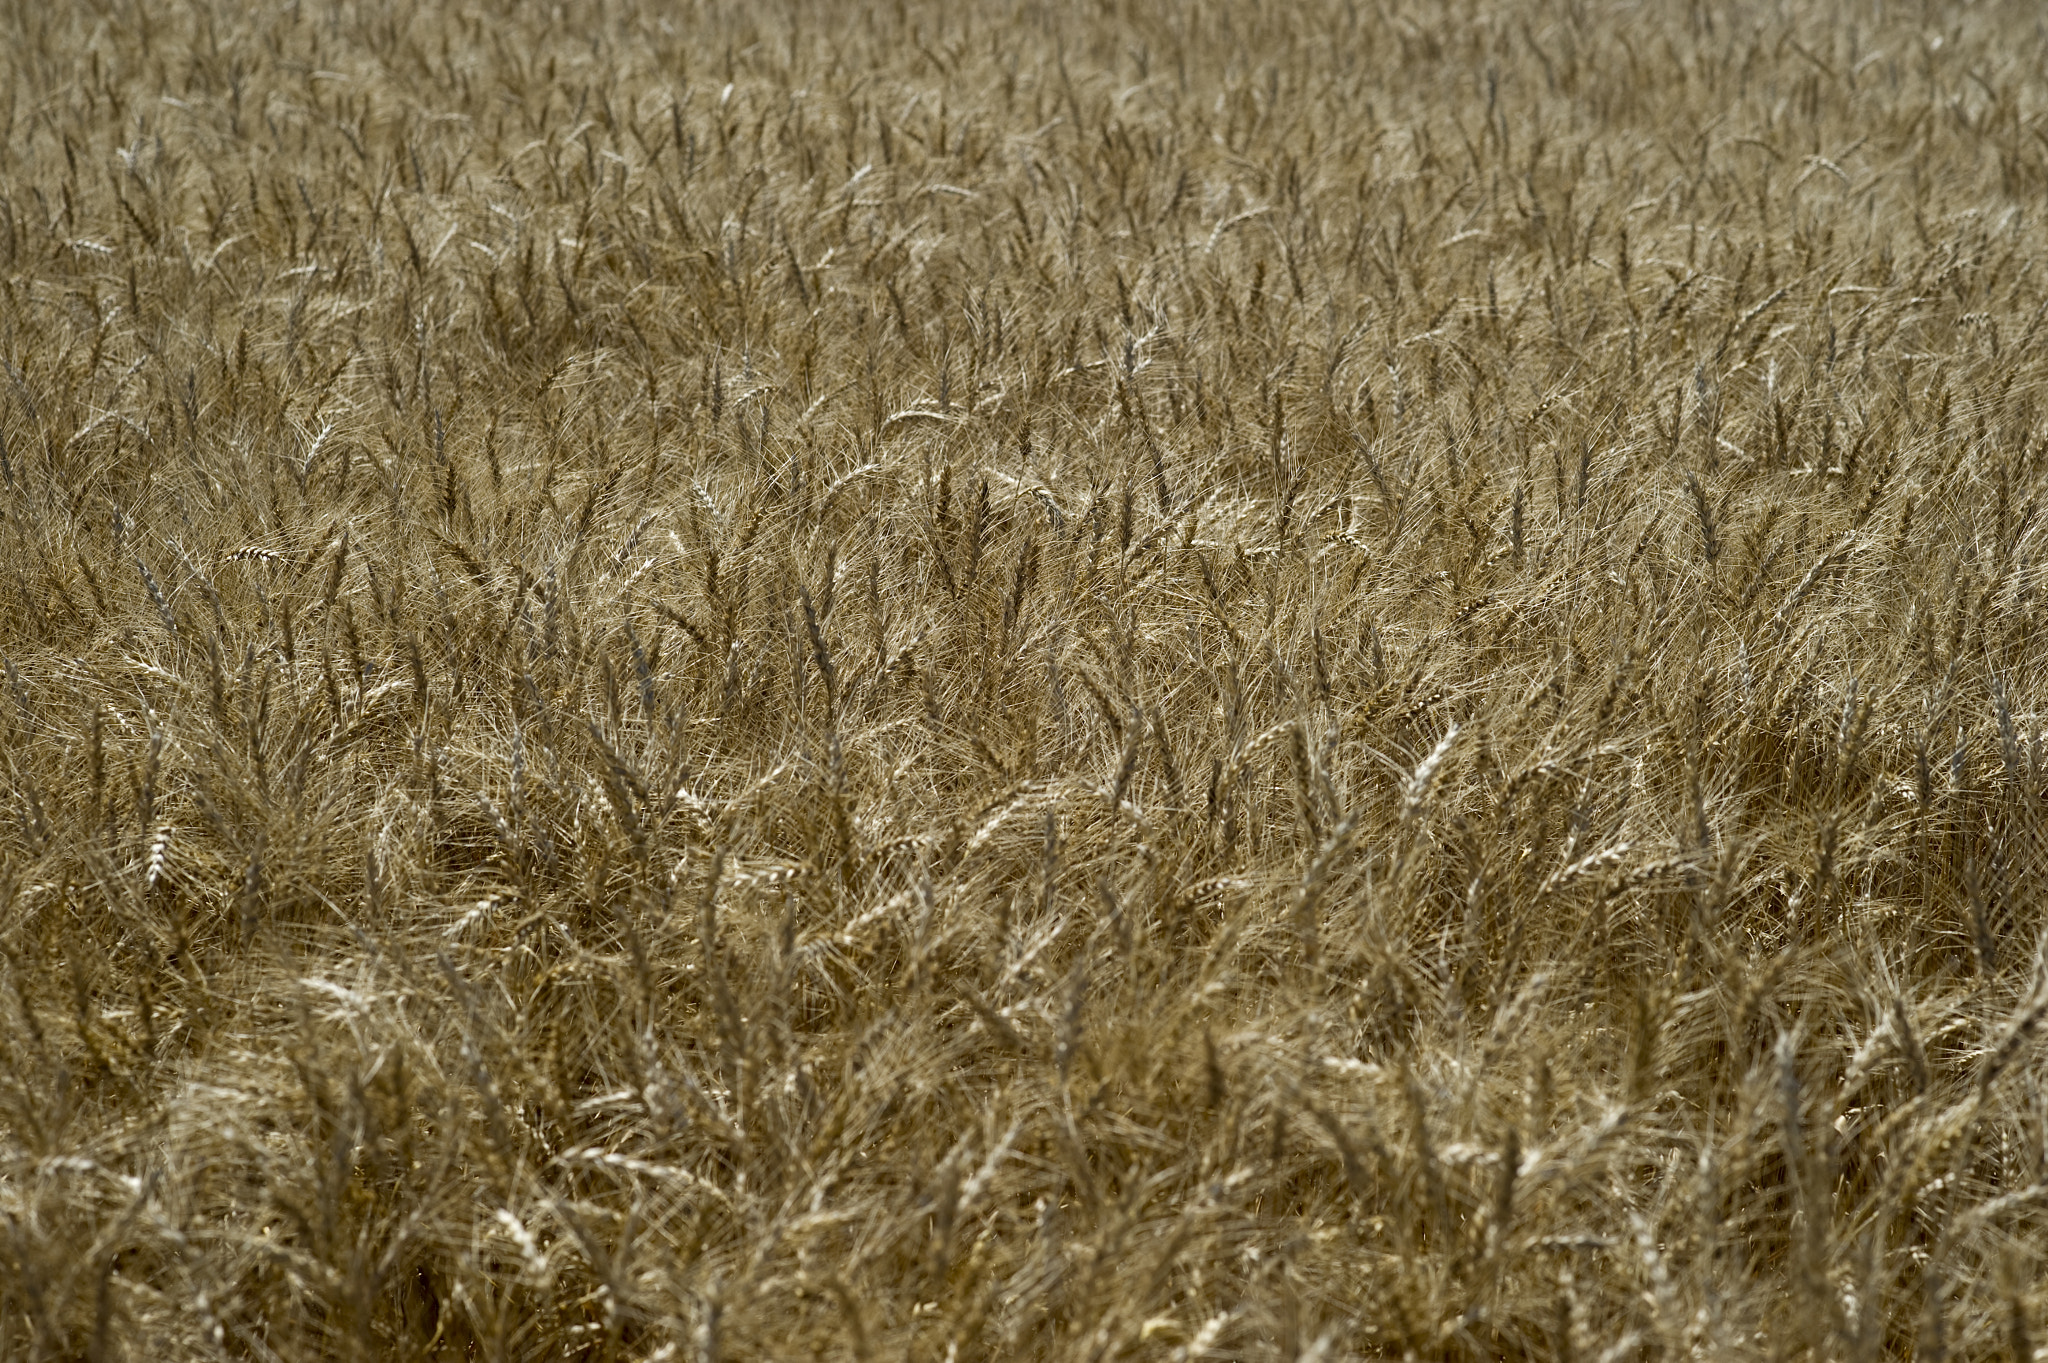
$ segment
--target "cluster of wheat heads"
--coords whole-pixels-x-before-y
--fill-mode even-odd
[[[8,4],[0,21],[0,1219],[0,1356],[31,1358],[1115,1359],[2025,1357],[2044,1330],[2043,819],[2043,37],[2031,6],[1598,4],[751,5],[159,4]]]

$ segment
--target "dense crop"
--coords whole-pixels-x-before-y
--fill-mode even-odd
[[[2048,1167],[2044,504],[2048,43],[2032,5],[1600,3],[526,5],[15,0],[0,10],[0,1354],[28,1358],[1116,1359],[2026,1357],[2044,1326]]]

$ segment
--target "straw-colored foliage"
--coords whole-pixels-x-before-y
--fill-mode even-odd
[[[1834,1359],[2014,1357],[2044,1333],[2048,1190],[2043,868],[2047,42],[2032,4],[1336,3],[698,5],[12,0],[0,33],[0,1357],[41,1359]]]

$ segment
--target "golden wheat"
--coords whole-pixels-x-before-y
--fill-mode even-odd
[[[2027,5],[1491,3],[774,6],[98,0],[0,9],[0,762],[0,1356],[33,1358],[1140,1359],[2033,1358],[2048,1233],[2042,540],[2048,34]]]

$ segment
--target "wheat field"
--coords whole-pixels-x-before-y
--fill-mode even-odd
[[[11,1],[0,8],[0,1216],[0,1359],[665,1360],[2034,1359],[2048,1325],[2048,915],[2043,381],[2048,379],[2048,30],[2030,4],[1460,0],[885,4]]]

